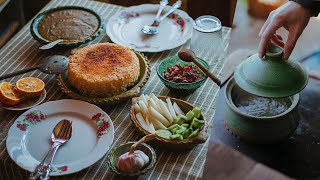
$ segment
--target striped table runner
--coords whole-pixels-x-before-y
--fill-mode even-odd
[[[202,177],[207,152],[208,140],[205,144],[199,145],[190,151],[182,152],[173,152],[160,148],[155,148],[157,155],[157,161],[155,167],[143,175],[137,178],[142,179],[198,179]],[[40,44],[33,39],[29,31],[30,22],[9,42],[0,51],[0,75],[27,67],[30,67],[38,64],[43,57],[55,54],[67,55],[68,50],[60,49],[52,51],[40,51],[38,48]],[[9,157],[5,146],[8,130],[15,120],[22,112],[0,110],[0,179],[26,179],[29,173],[18,167]],[[101,106],[110,116],[113,121],[115,129],[115,137],[113,147],[128,141],[135,141],[141,138],[132,123],[129,116],[130,102],[126,102],[111,107]],[[218,87],[209,80],[194,93],[184,98],[183,99],[193,104],[202,108],[204,114],[211,125],[215,110],[215,102],[218,91]],[[190,47],[190,41],[182,46],[171,50],[158,53],[145,53],[151,63],[151,68],[152,72],[149,80],[142,90],[144,94],[154,93],[157,95],[170,95],[169,91],[162,83],[157,76],[155,70],[158,63],[163,59],[169,56],[174,55],[183,48]],[[46,10],[54,7],[70,5],[83,6],[94,10],[107,20],[123,7],[93,1],[83,0],[53,0],[42,10]],[[74,174],[60,177],[62,179],[117,179],[122,178],[111,171],[107,164],[107,157],[106,155],[90,167],[84,170]],[[220,33],[220,37],[214,40],[215,45],[220,47],[218,51],[213,54],[209,52],[200,55],[208,61],[214,74],[221,76],[223,65],[223,61],[228,45],[231,29],[224,27]],[[46,83],[47,96],[45,101],[50,101],[67,98],[61,91],[56,82],[54,75],[48,75],[44,74],[39,71],[35,71],[10,79],[10,81],[15,82],[21,77],[30,76],[34,76],[43,79]],[[91,43],[104,42],[108,42],[108,37],[103,35]],[[212,46],[213,44],[204,44],[204,46]]]

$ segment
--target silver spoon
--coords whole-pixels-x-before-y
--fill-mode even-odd
[[[61,39],[57,39],[59,40],[56,40],[47,44],[40,47],[39,48],[39,49],[44,50],[50,49],[59,43],[65,40]]]
[[[163,20],[177,9],[180,8],[182,3],[181,0],[178,0],[177,2],[173,4],[172,8],[165,14],[160,18],[156,17],[155,21],[149,26],[150,25],[147,25],[143,26],[142,31],[143,33],[151,35],[157,34],[159,32],[157,27],[158,27],[161,21]],[[161,9],[161,4],[160,7]]]
[[[152,26],[157,23],[161,14],[161,13],[166,6],[167,6],[168,2],[168,0],[162,0],[161,2],[160,0],[160,5],[156,16],[155,19],[151,25]],[[159,32],[151,32],[151,30],[147,29],[151,26],[146,25],[142,28],[142,32],[146,34],[150,34],[157,33]]]
[[[49,179],[49,176],[51,164],[58,149],[58,148],[64,144],[69,141],[72,135],[72,122],[66,119],[62,120],[55,126],[51,135],[52,144],[51,148],[46,156],[30,175],[29,180],[34,180],[40,176],[40,179],[46,180]]]
[[[46,73],[47,74],[59,74],[67,69],[69,60],[67,57],[59,55],[52,55],[54,56],[49,56],[43,59],[43,63],[37,66],[32,67],[21,70],[7,74],[0,76],[0,81],[4,79],[10,78],[18,75],[33,71],[37,69],[38,69],[42,72]]]

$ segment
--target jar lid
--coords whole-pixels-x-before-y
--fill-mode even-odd
[[[209,15],[205,15],[197,18],[194,23],[194,28],[197,30],[201,32],[214,32],[220,30],[222,27],[221,22],[217,17]]]
[[[299,62],[291,60],[283,60],[283,48],[275,45],[269,45],[264,58],[260,59],[257,54],[250,57],[246,60],[241,63],[236,69],[234,75],[236,83],[244,90],[252,94],[263,97],[278,98],[283,97],[287,97],[295,94],[301,91],[307,84],[308,80],[308,76],[306,71]]]

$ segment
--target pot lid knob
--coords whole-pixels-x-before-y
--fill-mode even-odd
[[[247,59],[237,66],[234,75],[236,83],[243,89],[248,92],[257,96],[274,98],[287,97],[295,94],[300,92],[307,84],[308,80],[308,76],[305,70],[299,62],[292,60],[283,60],[283,48],[275,45],[270,44],[267,48],[266,53],[264,58],[260,59],[257,54],[253,55]]]

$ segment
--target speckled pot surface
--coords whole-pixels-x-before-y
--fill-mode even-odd
[[[288,109],[284,112],[280,114],[274,116],[266,117],[259,117],[246,114],[238,109],[234,103],[233,99],[236,94],[242,96],[244,91],[236,84],[233,78],[228,81],[224,94],[225,98],[225,107],[224,111],[225,123],[227,129],[234,135],[244,140],[252,143],[261,144],[268,144],[278,142],[286,139],[292,135],[298,125],[300,117],[298,110],[299,98],[299,94],[294,95],[290,97],[286,97],[292,102]]]

